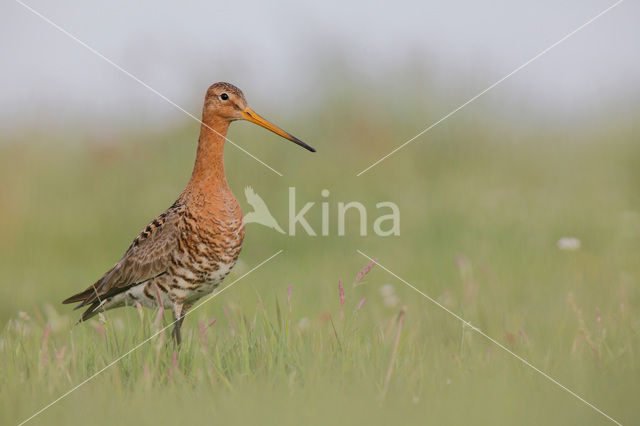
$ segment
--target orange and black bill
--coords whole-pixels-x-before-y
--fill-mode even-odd
[[[257,114],[251,108],[247,107],[246,109],[242,111],[243,117],[246,120],[261,126],[270,131],[286,139],[291,141],[304,148],[312,152],[316,152],[316,150],[312,147],[294,136],[283,130]]]

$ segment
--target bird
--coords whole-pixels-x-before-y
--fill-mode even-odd
[[[100,278],[84,290],[64,300],[64,304],[79,303],[74,309],[86,308],[78,322],[83,322],[103,311],[124,306],[134,306],[138,303],[146,308],[170,307],[175,322],[170,336],[178,346],[181,342],[181,328],[184,317],[196,301],[217,289],[235,264],[239,256],[245,232],[241,208],[229,186],[225,174],[223,156],[227,131],[231,122],[241,120],[252,122],[312,152],[314,148],[260,116],[248,106],[243,92],[234,85],[219,81],[208,88],[205,95],[195,162],[191,176],[185,188],[169,208],[150,222],[135,238],[119,261]]]
[[[256,193],[250,185],[245,188],[245,196],[249,204],[253,207],[254,211],[245,214],[243,220],[245,225],[248,223],[257,223],[277,231],[282,234],[285,233],[279,225],[271,213],[263,199]]]

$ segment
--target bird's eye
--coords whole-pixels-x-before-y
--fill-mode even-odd
[[[223,92],[220,96],[222,100],[228,100],[229,98],[228,94],[224,93]]]

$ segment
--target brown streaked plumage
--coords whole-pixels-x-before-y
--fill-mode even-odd
[[[224,143],[229,124],[233,121],[243,119],[257,124],[313,152],[313,148],[259,116],[249,108],[242,92],[232,84],[220,82],[212,85],[207,91],[204,103],[201,129],[194,168],[189,182],[174,204],[154,220],[138,235],[120,260],[89,288],[66,299],[63,303],[80,302],[76,309],[86,307],[80,321],[84,321],[102,311],[138,302],[147,307],[165,306],[171,308],[176,322],[172,334],[176,342],[180,343],[180,329],[185,313],[197,300],[216,289],[234,265],[239,255],[244,235],[244,228],[241,209],[226,180],[223,161]]]

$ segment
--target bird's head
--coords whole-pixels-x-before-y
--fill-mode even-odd
[[[206,94],[203,112],[203,121],[206,123],[213,123],[221,120],[229,122],[237,120],[245,120],[259,125],[286,139],[291,141],[315,153],[315,149],[257,114],[252,109],[247,106],[247,102],[241,90],[235,86],[231,84],[223,82],[218,82],[209,87]]]

